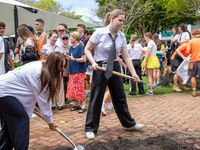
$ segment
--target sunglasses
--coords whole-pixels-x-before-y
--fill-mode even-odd
[[[62,40],[69,40],[67,39],[69,38],[66,37],[62,38]]]
[[[64,32],[66,30],[58,30],[58,32]]]

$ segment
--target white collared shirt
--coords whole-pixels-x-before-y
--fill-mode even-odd
[[[134,45],[132,48],[131,44],[129,44],[127,45],[128,53],[131,58],[131,59],[136,60],[137,59],[141,59],[141,57],[143,49],[140,43],[134,43]]]
[[[5,71],[5,61],[4,63],[5,57],[5,47],[3,37],[0,37],[0,54],[2,54],[2,57],[0,59],[0,75],[3,74],[7,73]]]
[[[57,45],[53,46],[50,45],[50,43],[48,43],[42,46],[42,54],[47,55],[45,56],[49,56],[52,52],[56,51],[60,51],[58,46]]]
[[[100,28],[95,31],[90,38],[89,41],[93,42],[96,46],[94,49],[94,58],[96,62],[101,61],[107,61],[109,56],[109,52],[112,47],[112,43],[113,43],[111,38],[109,34],[110,32],[109,28],[107,27],[103,27],[105,28]],[[117,36],[115,40],[116,48],[116,58],[118,58],[121,51],[122,50],[127,47],[127,44],[125,36],[121,31],[118,31]]]
[[[190,39],[190,36],[188,32],[181,32],[183,33],[179,33],[179,36],[178,41],[180,42],[184,42]]]
[[[147,48],[150,49],[151,49],[150,57],[151,56],[155,56],[156,55],[157,47],[157,46],[153,40],[150,40],[147,45]]]
[[[48,91],[46,92],[42,91],[40,94],[40,80],[39,78],[41,73],[42,63],[41,61],[34,61],[36,62],[31,62],[24,65],[15,69],[12,71],[10,71],[6,74],[0,76],[0,97],[11,96],[12,96],[18,99],[24,107],[30,118],[32,116],[36,102],[37,102],[38,105],[44,117],[48,123],[52,123],[53,122],[52,115],[51,104],[48,100]]]

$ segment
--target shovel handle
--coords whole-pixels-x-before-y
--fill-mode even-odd
[[[121,73],[120,73],[116,71],[112,71],[112,74],[125,78],[129,79],[136,80],[134,77]],[[97,66],[97,69],[101,71],[104,71],[105,73],[106,69],[105,68]],[[148,85],[148,83],[142,80],[140,80],[138,81],[144,84]]]
[[[74,146],[75,149],[77,147],[73,141],[63,132],[60,128],[56,127],[56,131],[67,140]],[[35,107],[35,109],[34,113],[46,122],[46,121],[40,111],[39,108]]]

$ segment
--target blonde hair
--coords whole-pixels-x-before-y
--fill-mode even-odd
[[[129,43],[135,42],[138,38],[137,39],[137,35],[133,34],[132,33]]]
[[[150,38],[151,40],[153,37],[153,36],[151,32],[148,32],[144,34],[145,36]]]
[[[120,15],[125,15],[123,11],[118,9],[116,9],[112,10],[112,11],[107,13],[105,16],[104,22],[106,26],[109,24],[110,24],[111,18],[115,18],[119,16]]]
[[[75,40],[79,42],[81,37],[81,35],[76,31],[73,32],[69,34],[75,39]]]

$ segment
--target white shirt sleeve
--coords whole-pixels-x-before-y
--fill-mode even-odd
[[[4,46],[4,42],[2,37],[0,37],[0,53],[4,53],[5,51]]]
[[[152,50],[153,49],[153,45],[152,41],[149,41],[147,47],[147,48]]]
[[[31,72],[28,72],[26,77],[25,79],[28,85],[30,85],[30,89],[31,88],[34,95],[37,103],[45,119],[48,123],[53,123],[52,113],[51,104],[52,103],[48,102],[48,95],[49,95],[48,91],[43,90],[40,94],[40,90],[41,86],[40,88],[39,76],[36,76],[34,71],[29,71]]]
[[[98,30],[96,30],[92,35],[89,40],[90,41],[97,45],[100,39],[100,31]]]
[[[123,36],[123,40],[122,38],[123,42],[122,45],[122,49],[127,48],[127,43],[126,38],[124,34],[122,34]]]
[[[33,41],[34,40],[28,39],[27,39],[24,44],[25,49],[28,45],[29,46],[35,47],[35,45]]]
[[[185,34],[185,40],[189,40],[190,38],[190,36],[188,32],[183,33]]]

